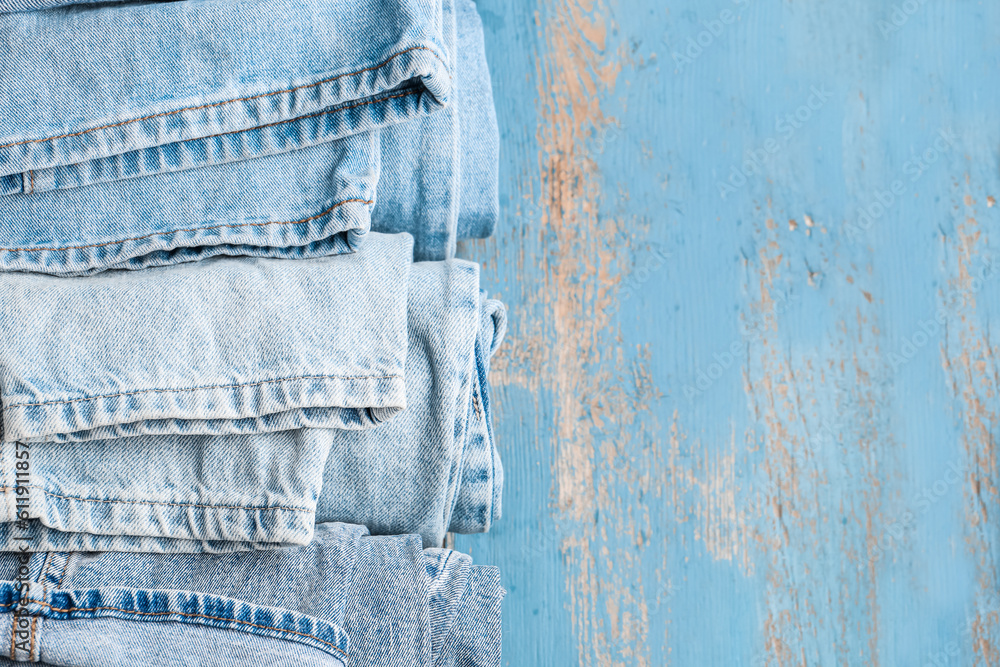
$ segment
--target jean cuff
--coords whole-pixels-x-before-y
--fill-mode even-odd
[[[85,278],[60,278],[36,274],[0,273],[0,290],[7,296],[0,305],[0,396],[3,406],[3,441],[51,441],[106,439],[135,435],[256,433],[310,427],[362,429],[384,422],[405,407],[404,365],[407,346],[407,293],[412,237],[374,235],[362,253],[299,261],[233,258],[134,272],[107,272]]]

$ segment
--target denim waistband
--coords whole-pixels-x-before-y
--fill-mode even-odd
[[[473,565],[469,557],[444,549],[421,550],[417,536],[369,537],[361,527],[342,524],[322,525],[312,545],[275,551],[209,556],[101,553],[1,554],[0,564],[0,630],[0,655],[55,665],[193,664],[206,665],[334,665],[350,663],[351,667],[414,666],[494,667],[500,664],[500,603],[504,595],[496,569]],[[162,653],[163,649],[175,652],[183,648],[178,658]]]
[[[503,475],[492,434],[487,376],[489,361],[506,329],[503,306],[479,293],[477,265],[456,259],[448,262],[414,263],[409,273],[405,367],[405,409],[389,421],[361,430],[314,428],[223,436],[166,435],[126,437],[110,441],[5,442],[0,445],[0,549],[17,548],[17,537],[30,536],[31,550],[95,550],[174,552],[222,552],[308,543],[316,522],[341,521],[364,524],[378,534],[420,533],[426,546],[440,546],[446,531],[484,532],[499,515]]]
[[[85,278],[62,278],[26,273],[0,273],[0,288],[6,296],[0,304],[0,397],[3,403],[3,441],[94,440],[136,435],[254,433],[303,427],[367,428],[390,418],[405,407],[406,295],[412,240],[408,235],[374,235],[362,253],[294,262],[264,259],[227,258],[136,272],[108,272]]]

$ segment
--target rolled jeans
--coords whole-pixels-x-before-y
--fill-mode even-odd
[[[59,275],[83,275],[116,268],[137,269],[226,255],[313,257],[356,250],[369,230],[413,232],[418,260],[451,257],[458,234],[490,234],[496,217],[496,132],[478,17],[467,1],[398,0],[355,3],[202,0],[193,2],[86,5],[32,12],[0,13],[0,40],[13,46],[9,64],[0,69],[0,89],[13,93],[0,99],[0,235],[0,270],[36,271]]]
[[[363,527],[344,524],[324,524],[309,547],[219,555],[74,553],[0,554],[0,630],[0,665],[22,660],[69,667],[199,666],[396,667],[401,665],[449,667],[500,667],[500,604],[504,594],[496,568],[472,565],[470,557],[444,549],[422,550],[418,536],[371,537]]]
[[[0,397],[2,401],[0,550],[28,542],[32,550],[97,550],[182,552],[246,550],[308,543],[317,522],[342,521],[369,526],[373,533],[418,533],[427,546],[440,546],[446,531],[484,532],[500,514],[502,470],[493,438],[487,372],[507,323],[502,305],[479,292],[478,265],[460,260],[409,264],[409,236],[372,234],[361,253],[298,261],[226,258],[135,272],[109,272],[87,277],[65,278],[19,273],[0,274],[0,292],[11,296],[0,304]]]

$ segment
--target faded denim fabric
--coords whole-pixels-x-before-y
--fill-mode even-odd
[[[275,256],[317,256],[354,249],[367,230],[379,169],[379,128],[440,111],[448,105],[453,85],[447,50],[441,36],[441,4],[424,0],[364,0],[360,3],[200,0],[187,2],[81,5],[35,12],[0,13],[0,43],[11,45],[11,56],[0,71],[0,196],[0,269],[75,275],[115,268],[141,268],[225,254]],[[349,137],[353,140],[334,148],[328,143]]]
[[[280,306],[283,320],[251,315],[245,343],[229,321],[208,319],[206,329],[223,335],[211,345],[179,345],[174,337],[160,335],[170,324],[141,325],[152,309],[132,305],[90,312],[82,323],[64,323],[64,305],[115,275],[136,285],[144,275],[203,274],[188,266],[66,279],[6,274],[0,282],[17,286],[38,280],[75,287],[69,292],[57,291],[51,309],[33,292],[0,321],[25,321],[18,329],[1,327],[10,337],[0,337],[0,396],[13,418],[0,449],[0,481],[4,493],[0,519],[0,549],[18,549],[23,532],[10,523],[19,517],[18,463],[26,448],[30,459],[26,517],[33,550],[93,550],[185,552],[261,549],[309,542],[316,522],[339,521],[362,524],[379,534],[420,533],[426,546],[440,546],[446,531],[483,533],[499,516],[503,476],[492,433],[488,379],[489,362],[507,327],[503,305],[479,292],[477,264],[460,260],[412,264],[407,277],[390,273],[394,261],[405,266],[406,238],[375,235],[358,255],[301,261],[219,259],[202,263],[205,279],[228,288],[217,292],[219,302],[241,301],[226,292],[251,290],[262,304]],[[65,356],[101,357],[105,345],[131,345],[131,364],[119,367],[118,351],[96,367],[125,381],[161,372],[151,360],[165,359],[181,378],[193,360],[213,366],[222,346],[244,348],[267,326],[277,345],[291,345],[291,359],[323,364],[329,374],[344,374],[330,362],[340,354],[358,355],[362,349],[392,365],[375,371],[405,377],[405,395],[373,396],[382,411],[405,402],[406,410],[379,424],[357,415],[356,429],[314,427],[321,420],[314,407],[306,412],[314,426],[271,432],[272,418],[246,419],[243,434],[217,435],[211,421],[184,419],[184,412],[141,429],[154,435],[83,441],[50,428],[26,446],[15,439],[38,435],[24,426],[23,397],[9,398],[5,387],[52,385]],[[329,267],[356,263],[390,243],[397,258],[382,263],[387,275],[346,282],[352,290],[324,281],[346,275]],[[284,306],[277,304],[282,291],[267,291],[268,284],[246,284],[245,268],[261,264],[287,270],[295,279]],[[49,337],[46,331],[71,326],[73,344],[24,357],[26,341]],[[358,318],[358,329],[341,335],[324,323],[345,314]],[[113,303],[143,304],[113,284],[107,298]],[[405,324],[398,326],[390,315],[401,295],[408,299]],[[96,382],[102,373],[93,369],[64,375],[83,383]],[[120,329],[144,331],[149,340],[116,341]],[[198,407],[227,406],[225,389],[221,399]],[[392,337],[373,336],[379,325],[393,332]],[[382,294],[355,298],[354,288]],[[125,423],[117,428],[123,435],[139,428]],[[55,400],[48,393],[29,400],[35,403]],[[250,359],[271,355],[248,348]],[[127,407],[116,398],[96,401]],[[251,400],[235,403],[255,410]],[[313,345],[295,354],[295,345]]]
[[[474,3],[470,0],[456,0],[458,34],[456,74],[457,106],[461,120],[460,151],[462,158],[460,193],[461,201],[456,235],[458,239],[485,238],[493,234],[499,215],[498,173],[499,161],[499,132],[488,66],[486,58],[482,23]]]
[[[136,435],[256,433],[308,426],[365,428],[389,419],[405,407],[406,306],[412,239],[407,235],[373,235],[364,252],[300,261],[248,258],[226,258],[140,271],[108,272],[84,278],[63,278],[31,273],[0,273],[0,395],[2,399],[3,441],[95,440]]]
[[[445,40],[454,53],[454,102],[441,112],[406,123],[385,128],[382,132],[381,174],[378,182],[377,203],[372,212],[372,229],[385,232],[412,232],[415,237],[414,253],[417,260],[436,260],[454,256],[457,239],[483,238],[492,234],[498,215],[498,184],[499,138],[480,18],[471,0],[443,0],[444,25],[453,27],[445,32]]]
[[[287,7],[276,0],[250,4],[249,17],[228,0],[202,0],[176,3],[90,6],[0,16],[0,38],[14,45],[13,70],[0,85],[28,87],[34,69],[50,72],[44,84],[67,110],[53,110],[50,99],[40,120],[24,121],[48,101],[36,94],[0,98],[0,118],[6,108],[12,120],[0,121],[0,175],[0,216],[10,223],[0,227],[0,270],[25,270],[78,276],[114,268],[136,269],[223,255],[314,257],[355,250],[368,230],[414,234],[416,260],[453,257],[457,238],[489,236],[497,220],[498,135],[479,17],[469,0],[413,0],[383,3],[380,11],[409,15],[409,22],[396,20],[396,52],[414,49],[362,75],[344,76],[310,88],[312,71],[329,72],[343,53],[321,51],[322,40],[299,46],[320,19],[334,21],[330,2],[315,19],[305,8]],[[213,54],[275,50],[281,39],[310,54],[306,64],[278,60],[302,76],[263,93],[253,79],[273,80],[271,57],[258,67],[243,66],[238,92],[249,88],[254,94],[217,100],[233,87],[223,64],[212,60]],[[123,32],[122,40],[172,39],[188,46],[180,62],[175,49],[146,64],[145,56],[130,52],[91,55],[101,66],[83,77],[73,67],[72,47],[115,51],[106,39],[75,45],[89,33]],[[141,74],[111,86],[119,67],[142,70],[148,66],[168,77],[151,88],[166,96],[169,80],[201,102],[185,112],[180,99],[145,103],[120,97],[119,83],[139,101],[153,96]],[[289,26],[284,34],[260,17],[270,11],[308,23],[305,35]],[[64,31],[70,43],[51,55],[43,53],[46,40]],[[182,66],[202,73],[201,90],[170,69]],[[388,36],[380,50],[366,43],[364,54],[393,52]],[[373,93],[414,72],[395,92]],[[427,56],[399,74],[399,59]],[[231,31],[239,30],[248,43],[232,44]],[[357,56],[340,70],[360,65]]]
[[[145,667],[149,665],[393,667],[404,665],[436,667],[500,667],[500,605],[504,594],[496,568],[472,565],[470,557],[445,549],[422,550],[417,536],[372,537],[360,526],[326,523],[308,547],[221,555],[186,555],[91,553],[42,553],[24,557],[25,567],[18,577],[19,555],[0,554],[0,634],[0,653],[14,660],[71,667]],[[8,658],[0,658],[0,664],[13,664]]]

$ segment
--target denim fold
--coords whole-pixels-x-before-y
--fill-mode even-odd
[[[441,109],[448,103],[452,78],[437,19],[427,13],[441,7],[412,0],[358,0],[349,4],[313,1],[270,0],[236,4],[230,0],[201,0],[194,2],[122,3],[0,15],[0,38],[16,52],[0,73],[0,88],[9,94],[0,98],[0,170],[6,176],[21,176],[22,193],[174,171],[274,154],[354,134]]]
[[[251,258],[226,258],[140,271],[107,272],[84,278],[63,278],[29,273],[0,273],[0,341],[0,390],[4,441],[86,441],[142,435],[256,433],[308,426],[366,428],[392,417],[405,407],[406,290],[413,240],[407,235],[373,235],[363,253],[297,261]]]
[[[356,30],[374,30],[363,18],[337,21],[338,5],[271,0],[246,6],[224,0],[194,2],[90,4],[33,12],[0,13],[0,37],[17,46],[0,82],[18,94],[0,98],[0,167],[0,215],[9,223],[0,227],[0,271],[32,271],[68,276],[118,269],[139,269],[224,255],[314,257],[356,250],[368,231],[412,233],[416,260],[438,260],[454,256],[457,240],[491,235],[497,220],[498,133],[479,17],[470,0],[394,0],[379,7],[389,19],[374,40]],[[182,72],[171,53],[124,49],[107,35],[138,44],[175,42],[189,50]],[[298,18],[306,28],[273,25],[268,11]],[[88,41],[86,76],[69,51],[84,48],[77,40]],[[235,69],[214,56],[257,53]],[[318,30],[328,20],[332,30]]]
[[[355,251],[370,228],[382,153],[380,130],[452,108],[454,20],[449,45],[443,41],[442,3],[423,0],[363,0],[361,4],[267,0],[246,4],[220,0],[79,5],[34,12],[0,13],[0,41],[12,45],[12,56],[0,76],[0,150],[0,270],[31,271],[71,277],[115,269],[139,269],[226,255],[313,257]],[[442,141],[425,133],[425,142]],[[443,143],[454,143],[455,131]]]
[[[491,667],[500,665],[500,606],[504,593],[495,568],[474,565],[468,556],[445,549],[422,550],[419,536],[370,536],[363,527],[345,524],[324,524],[309,547],[219,555],[138,554],[58,552],[0,555],[0,629],[0,665],[26,660],[45,665],[97,667],[135,665],[310,665],[364,667],[414,666]]]
[[[242,271],[246,263],[276,263],[298,277],[299,300],[321,310],[299,318],[304,305],[284,314],[290,333],[274,320],[271,333],[288,354],[300,323],[310,335],[295,362],[333,364],[338,353],[377,350],[366,355],[393,363],[403,391],[374,396],[373,418],[365,422],[362,409],[356,411],[357,420],[337,428],[319,427],[321,413],[313,408],[292,413],[316,422],[301,426],[291,418],[245,417],[232,423],[246,431],[219,435],[206,426],[216,422],[174,419],[119,425],[113,439],[85,439],[101,429],[16,440],[9,435],[39,435],[24,431],[22,415],[5,387],[56,383],[43,369],[62,367],[59,359],[25,357],[16,346],[0,351],[0,371],[14,367],[20,382],[4,380],[11,372],[0,373],[0,396],[15,418],[0,445],[0,549],[18,548],[18,536],[31,535],[31,550],[100,550],[174,552],[220,552],[308,544],[318,523],[341,521],[365,525],[375,534],[419,533],[426,546],[440,546],[446,532],[485,532],[500,515],[503,474],[493,437],[488,379],[489,361],[503,338],[506,322],[504,306],[479,290],[478,265],[462,260],[415,263],[400,277],[408,247],[408,237],[377,236],[357,255],[299,262],[225,259],[203,263],[219,269],[212,282],[247,287]],[[386,243],[395,249],[396,259],[382,263],[386,273],[357,283],[378,288],[389,303],[406,298],[405,320],[398,326],[384,309],[341,293],[341,282],[351,284],[353,273],[329,270],[334,265],[354,265]],[[189,369],[177,360],[198,358],[208,345],[183,356],[162,348],[172,338],[151,335],[157,352],[138,347],[134,366],[100,366],[72,375],[79,384],[111,372],[130,380],[162,372],[148,359],[171,358],[182,378]],[[99,311],[110,330],[92,329],[90,339],[66,354],[90,348],[98,355],[123,318],[119,311]],[[365,318],[362,327],[339,337],[321,325],[336,313]],[[104,283],[106,274],[82,278],[43,278],[78,286],[79,292],[59,293],[63,299],[89,293],[80,286]],[[268,305],[290,300],[285,292],[257,292],[255,298]],[[14,342],[52,326],[43,316]],[[393,336],[378,338],[364,328],[386,326]],[[207,329],[232,334],[226,319]],[[150,332],[134,315],[126,328]],[[155,270],[172,274],[189,272],[187,265]],[[18,284],[30,279],[22,273],[0,278]],[[342,376],[353,371],[327,365],[329,375]],[[383,420],[389,403],[406,408]],[[307,277],[299,273],[312,266],[323,268]],[[152,271],[122,274],[135,279]]]
[[[378,205],[372,209],[372,229],[384,232],[411,232],[415,235],[414,256],[417,261],[438,260],[453,257],[459,239],[484,238],[492,234],[499,214],[498,185],[499,139],[489,74],[486,61],[481,21],[472,0],[443,0],[444,23],[453,29],[445,31],[445,42],[454,55],[453,103],[438,113],[386,128],[381,133],[381,168],[377,191]]]

